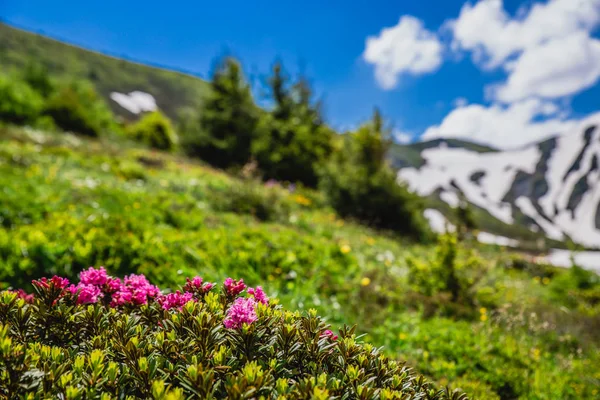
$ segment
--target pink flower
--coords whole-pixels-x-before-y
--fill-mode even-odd
[[[80,283],[76,286],[71,284],[67,289],[73,296],[76,296],[76,304],[92,304],[98,302],[101,297],[102,299],[103,294],[98,286]]]
[[[79,275],[81,283],[91,285],[97,285],[101,286],[105,284],[109,279],[106,271],[104,267],[99,267],[101,268],[97,269],[90,267],[86,270],[82,271]]]
[[[227,329],[240,329],[245,324],[251,325],[257,318],[255,307],[255,302],[253,298],[237,298],[227,312],[227,315],[223,323]]]
[[[39,288],[49,288],[51,284],[55,288],[62,289],[66,288],[69,284],[68,279],[60,277],[56,275],[49,280],[45,277],[44,277],[39,280],[33,280],[32,283],[35,286]]]
[[[123,290],[119,290],[112,295],[112,300],[110,304],[112,307],[123,306],[123,305],[131,303],[133,295],[132,294],[127,288],[123,286]]]
[[[333,331],[329,330],[326,330],[319,336],[323,337],[327,337],[332,340],[334,341],[338,339],[338,335],[335,335]]]
[[[202,288],[202,290],[205,294],[206,293],[211,290],[214,286],[214,283],[205,283]]]
[[[231,278],[227,278],[224,283],[224,286],[228,295],[232,296],[236,296],[243,291],[246,287],[246,286],[241,278],[239,281],[234,280]]]
[[[162,295],[157,298],[157,302],[161,305],[163,309],[168,310],[175,307],[180,309],[188,302],[193,300],[193,294],[189,292],[181,293],[179,290],[174,293],[170,293],[166,295]]]
[[[197,276],[192,279],[188,278],[186,278],[186,283],[183,287],[184,291],[188,291],[190,292],[202,290],[203,280],[200,276]]]
[[[26,293],[23,289],[19,289],[15,291],[11,291],[16,294],[17,294],[18,298],[22,299],[27,303],[33,303],[34,299],[34,296],[35,295]]]
[[[268,304],[269,300],[269,299],[263,290],[261,286],[257,286],[254,290],[254,288],[248,288],[248,293],[253,296],[255,300],[263,304]]]
[[[148,299],[156,297],[160,294],[160,290],[155,286],[151,284],[144,275],[138,275],[132,274],[124,278],[123,282],[120,286],[117,291],[113,293],[111,305],[114,306],[118,306],[130,303],[136,305],[143,305],[148,303]],[[110,283],[111,287],[116,287],[116,283],[111,281]]]
[[[121,285],[121,280],[118,278],[109,277],[106,283],[105,288],[105,292],[109,294],[117,292],[120,288],[122,284]]]

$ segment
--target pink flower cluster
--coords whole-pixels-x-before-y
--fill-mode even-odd
[[[49,281],[45,276],[39,280],[32,280],[32,284],[37,287],[46,289],[51,287],[51,286],[58,289],[62,289],[66,288],[69,284],[69,280],[55,275]]]
[[[186,283],[183,287],[183,291],[187,292],[203,294],[209,292],[214,286],[214,284],[209,282],[203,283],[203,278],[197,276],[192,279],[186,277]]]
[[[44,278],[32,282],[37,287],[43,289],[59,289],[58,299],[66,295],[75,300],[76,304],[92,304],[101,301],[114,307],[129,305],[137,306],[148,304],[152,299],[165,310],[180,309],[189,302],[199,300],[214,287],[214,283],[206,282],[199,276],[187,279],[182,291],[178,291],[163,295],[157,287],[151,284],[145,276],[133,274],[125,277],[122,282],[119,278],[109,276],[104,267],[96,268],[90,267],[79,274],[79,283],[70,285],[67,279],[55,276],[50,279]],[[227,311],[226,316],[223,322],[226,328],[233,329],[239,329],[245,324],[249,325],[257,320],[256,307],[259,303],[269,305],[269,298],[260,285],[255,288],[248,288],[243,279],[237,280],[228,277],[223,283],[224,293],[228,301],[235,299]],[[20,289],[18,296],[28,301],[33,301],[33,295],[28,295]],[[332,332],[328,330],[321,335],[334,339],[338,339]],[[250,297],[238,297],[245,289]]]
[[[231,296],[236,296],[248,287],[244,284],[243,279],[241,279],[237,281],[231,278],[227,278],[224,282],[224,287],[225,289],[227,294]]]
[[[251,325],[257,318],[255,309],[256,301],[252,298],[237,298],[234,302],[232,306],[228,309],[226,317],[223,323],[227,329],[240,329],[245,324]]]
[[[95,285],[89,284],[80,283],[77,285],[70,285],[67,289],[76,299],[76,304],[92,304],[98,302],[104,295],[99,287]]]
[[[155,286],[151,284],[144,275],[138,275],[132,274],[125,277],[123,282],[113,294],[111,304],[113,306],[120,306],[128,304],[139,305],[143,305],[148,304],[148,300],[154,298],[160,294],[160,290]]]
[[[261,286],[257,286],[256,288],[248,288],[247,292],[252,296],[253,296],[256,301],[266,305],[269,301],[269,299],[263,290]]]
[[[189,292],[182,293],[179,291],[175,291],[177,292],[166,294],[168,295],[162,295],[157,297],[157,301],[163,309],[168,310],[174,308],[181,309],[184,305],[190,301],[193,301],[193,293]]]
[[[26,293],[23,289],[19,289],[15,291],[8,291],[16,294],[18,298],[22,299],[27,303],[33,303],[34,299],[34,296],[35,295]]]

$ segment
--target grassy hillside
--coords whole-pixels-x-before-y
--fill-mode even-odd
[[[338,218],[324,203],[320,193],[241,180],[184,158],[149,150],[114,137],[89,140],[66,134],[7,127],[0,129],[0,287],[29,287],[30,279],[59,274],[73,278],[86,267],[104,265],[111,274],[145,273],[153,283],[174,289],[185,283],[184,276],[202,275],[207,281],[221,281],[228,276],[242,278],[250,285],[262,285],[269,296],[276,297],[289,309],[303,311],[314,307],[336,330],[344,324],[354,325],[389,356],[403,360],[438,383],[463,388],[476,399],[596,399],[600,389],[599,315],[600,283],[595,276],[578,269],[562,270],[528,262],[497,248],[468,243],[457,245],[448,237],[437,246],[418,244]]]
[[[112,91],[127,93],[136,90],[146,92],[155,97],[158,107],[172,118],[176,118],[178,113],[187,107],[194,109],[199,107],[208,89],[208,84],[199,78],[181,73],[152,67],[112,57],[73,46],[36,34],[28,32],[0,23],[0,70],[20,69],[26,66],[32,59],[48,68],[49,72],[54,75],[87,79],[93,82],[117,114],[125,118],[131,118],[135,116],[108,98]]]

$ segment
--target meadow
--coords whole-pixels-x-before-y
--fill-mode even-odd
[[[320,191],[273,180],[264,182],[240,173],[228,174],[182,155],[154,150],[117,134],[89,138],[62,132],[4,125],[0,132],[0,289],[22,288],[31,293],[31,280],[58,275],[74,280],[84,268],[104,266],[111,275],[143,274],[162,288],[174,290],[185,284],[185,278],[200,275],[207,281],[222,282],[228,277],[241,278],[250,286],[261,285],[275,303],[304,314],[313,308],[336,333],[345,325],[357,327],[357,333],[392,359],[402,361],[440,386],[463,389],[472,399],[592,399],[600,396],[600,277],[579,268],[561,269],[536,263],[498,247],[487,246],[445,235],[431,242],[419,242],[339,216]]]

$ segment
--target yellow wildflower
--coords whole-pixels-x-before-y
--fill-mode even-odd
[[[480,320],[483,322],[487,321],[488,317],[487,314],[483,314],[480,316]]]
[[[403,333],[400,333],[398,337],[399,337],[400,340],[404,340],[408,337],[407,334],[402,332]]]
[[[340,247],[340,251],[344,254],[348,254],[351,250],[351,247],[348,245],[346,244]]]
[[[371,279],[367,277],[363,277],[365,278],[362,278],[361,283],[362,286],[366,286],[370,285],[371,281]]]

